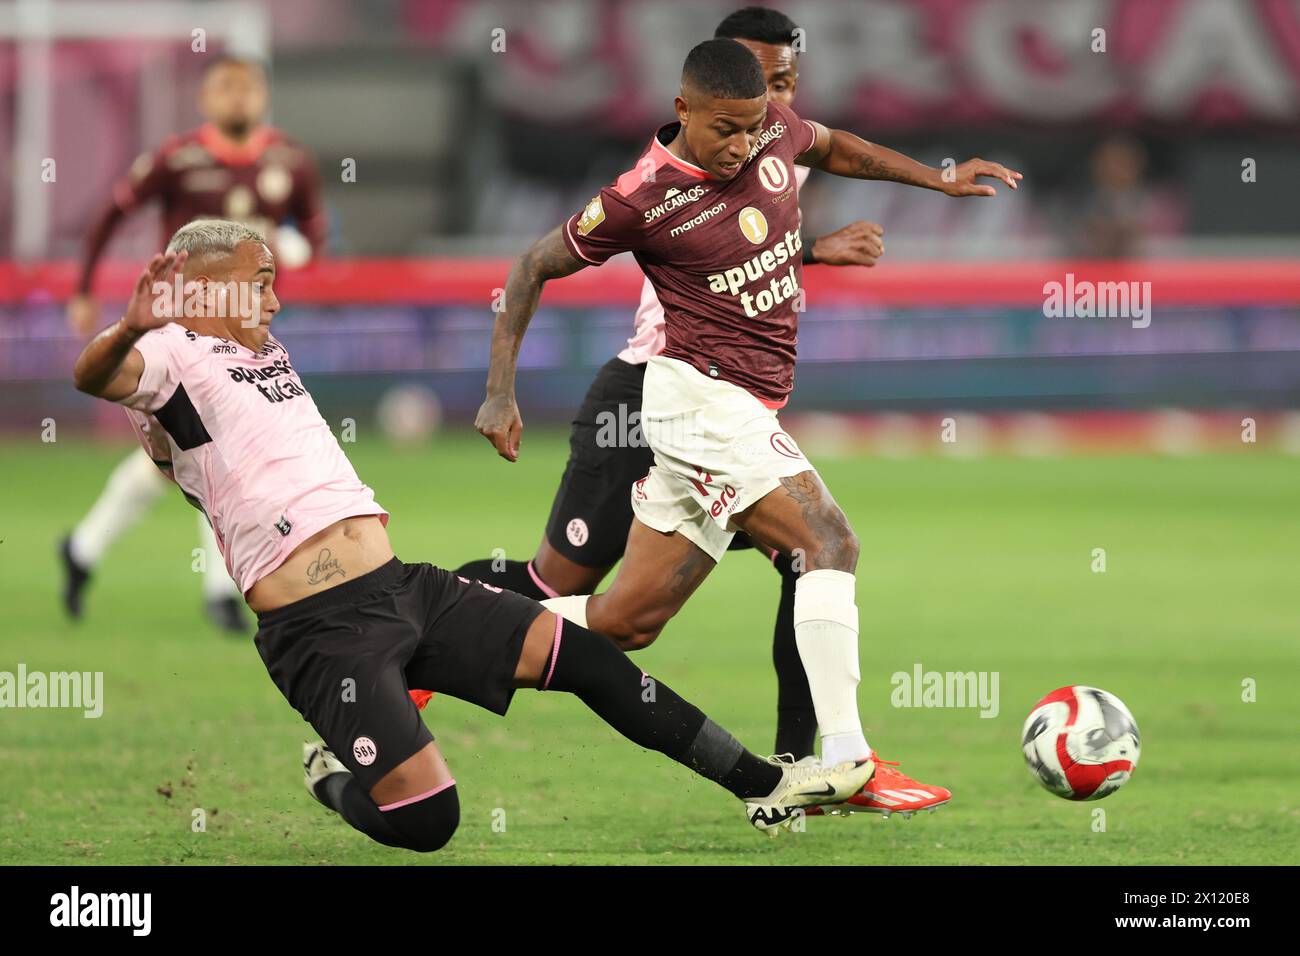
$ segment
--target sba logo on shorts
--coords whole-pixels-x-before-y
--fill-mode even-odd
[[[566,528],[566,537],[570,544],[576,547],[581,547],[586,543],[589,537],[589,530],[585,521],[580,518],[574,518],[568,524]]]
[[[371,766],[377,758],[377,747],[373,740],[366,736],[360,736],[353,743],[353,758],[362,766]]]

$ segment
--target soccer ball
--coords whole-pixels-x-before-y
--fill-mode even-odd
[[[381,428],[390,441],[400,445],[413,445],[425,442],[439,430],[443,415],[441,403],[433,389],[417,384],[403,384],[389,388],[381,397],[376,410],[376,417]]]
[[[1025,721],[1022,738],[1022,748],[1029,769],[1049,792],[1073,800],[1096,800],[1113,793],[1128,780],[1139,759],[1140,737],[1134,718],[1121,700],[1106,691],[1084,686],[1066,686],[1049,693],[1036,704]]]

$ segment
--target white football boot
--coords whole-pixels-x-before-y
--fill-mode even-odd
[[[859,791],[870,781],[875,771],[875,762],[870,758],[825,766],[815,757],[807,757],[793,763],[789,755],[768,757],[768,762],[782,768],[783,778],[767,797],[745,798],[747,817],[754,827],[772,837],[777,836],[780,830],[789,826],[803,808],[842,803]]]
[[[323,742],[304,742],[302,752],[305,783],[306,787],[313,798],[325,805],[316,792],[316,785],[327,776],[340,772],[349,772]]]

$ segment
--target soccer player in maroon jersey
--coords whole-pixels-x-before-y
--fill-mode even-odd
[[[142,444],[192,502],[211,517],[225,560],[258,618],[257,649],[276,687],[324,739],[303,746],[304,781],[313,797],[378,843],[425,852],[444,847],[460,822],[457,783],[407,689],[412,685],[449,694],[504,716],[518,687],[571,693],[630,741],[665,755],[743,800],[750,823],[774,836],[803,808],[845,799],[869,780],[875,768],[869,758],[830,766],[797,766],[757,756],[664,683],[653,682],[609,641],[516,593],[475,582],[429,564],[407,564],[395,557],[387,531],[390,516],[358,476],[270,327],[281,305],[274,290],[276,262],[262,235],[233,220],[199,220],[182,227],[140,275],[124,316],[89,342],[75,363],[77,389],[124,406]],[[159,307],[179,271],[187,292],[184,318]]]
[[[664,310],[647,278],[635,317],[635,331],[626,348],[604,365],[592,383],[570,433],[570,453],[541,542],[532,561],[484,559],[464,563],[457,572],[539,599],[593,593],[623,554],[634,517],[628,488],[650,470],[654,456],[636,429],[611,441],[604,422],[639,421],[646,362],[664,348]],[[773,659],[778,685],[775,753],[791,753],[797,760],[815,753],[816,721],[807,680],[796,648],[793,609],[798,572],[788,556],[766,552],[779,575],[781,589],[773,636]],[[763,69],[770,99],[791,106],[798,82],[797,27],[785,14],[767,7],[747,7],[731,13],[715,28],[714,37],[735,39],[754,53]],[[859,220],[829,235],[803,239],[804,263],[872,266],[884,251],[879,225]],[[730,550],[753,547],[746,534],[737,534]],[[807,166],[794,169],[797,189],[811,171]],[[680,194],[669,202],[689,201],[689,194]]]
[[[860,546],[847,518],[776,416],[793,388],[798,303],[802,285],[800,216],[794,188],[795,163],[851,178],[888,180],[932,189],[954,196],[989,196],[996,192],[977,178],[995,177],[1014,189],[1021,174],[977,158],[942,172],[848,133],[805,120],[769,98],[762,68],[749,50],[730,39],[714,39],[696,46],[686,58],[675,109],[679,121],[659,129],[639,163],[524,254],[511,272],[493,334],[487,395],[475,423],[504,459],[517,460],[522,423],[513,392],[518,350],[545,283],[631,250],[665,309],[665,348],[647,362],[640,426],[655,456],[651,471],[632,488],[634,519],[623,562],[608,590],[593,596],[550,598],[546,606],[630,649],[648,646],[710,572],[738,531],[803,563],[794,601],[795,640],[810,686],[821,742],[821,759],[832,764],[873,754],[863,733],[855,699],[859,675],[854,575]],[[928,794],[948,794],[891,771],[894,781]],[[655,208],[683,192],[688,196],[660,214]]]
[[[326,241],[327,220],[321,205],[318,175],[312,155],[275,128],[263,123],[268,105],[267,81],[262,67],[253,61],[222,55],[205,70],[200,95],[200,109],[207,122],[199,128],[167,139],[156,151],[141,155],[124,178],[114,186],[111,200],[89,232],[76,295],[69,303],[69,323],[78,334],[89,335],[99,323],[100,308],[92,294],[95,267],[114,232],[126,216],[155,200],[161,204],[163,244],[181,226],[197,218],[223,217],[245,222],[267,235],[283,261],[289,258],[290,244],[301,266],[304,245],[317,255]],[[167,484],[149,458],[138,449],[116,466],[96,504],[59,545],[64,572],[63,604],[71,617],[79,619],[83,610],[83,593],[95,565],[115,539],[141,519],[164,492]],[[206,559],[203,587],[207,614],[216,625],[231,633],[245,633],[240,594],[217,559],[218,551],[208,523],[200,517],[200,540]],[[279,249],[274,228],[292,220],[298,232],[284,228]]]

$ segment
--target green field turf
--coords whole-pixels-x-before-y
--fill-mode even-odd
[[[955,801],[934,816],[808,820],[806,830],[770,841],[748,827],[736,800],[665,759],[627,744],[571,697],[520,691],[506,720],[441,696],[425,712],[460,786],[462,826],[447,850],[424,857],[375,845],[312,801],[302,787],[298,748],[311,732],[273,687],[251,642],[218,635],[200,618],[193,511],[175,493],[112,551],[93,584],[85,622],[68,624],[56,603],[55,538],[87,508],[125,446],[11,440],[0,446],[5,488],[0,538],[0,669],[105,671],[105,714],[97,721],[68,710],[0,710],[0,863],[530,864],[534,863],[1171,864],[1297,863],[1300,829],[1297,729],[1300,718],[1300,495],[1296,460],[1250,450],[1229,457],[913,460],[820,459],[821,470],[863,540],[858,592],[862,626],[860,706],[871,742],[917,777],[951,787]],[[415,452],[362,441],[347,450],[392,516],[390,530],[398,556],[452,566],[500,547],[514,558],[533,554],[564,458],[563,435],[528,432],[519,465],[503,463],[478,436],[453,435]],[[639,664],[689,698],[759,753],[772,747],[775,684],[769,656],[778,577],[755,553],[731,554]],[[1047,794],[1027,773],[1018,747],[1022,720],[1039,695],[1066,683],[1094,684],[1116,693],[1132,708],[1144,736],[1140,767],[1125,789],[1099,803],[1071,803]],[[892,708],[890,675],[919,664],[927,670],[999,672],[1000,714],[985,720],[973,709]],[[1093,548],[1106,548],[1107,572],[1091,572]],[[207,812],[207,832],[191,832],[192,810]],[[1257,702],[1241,701],[1245,678],[1257,681]]]

